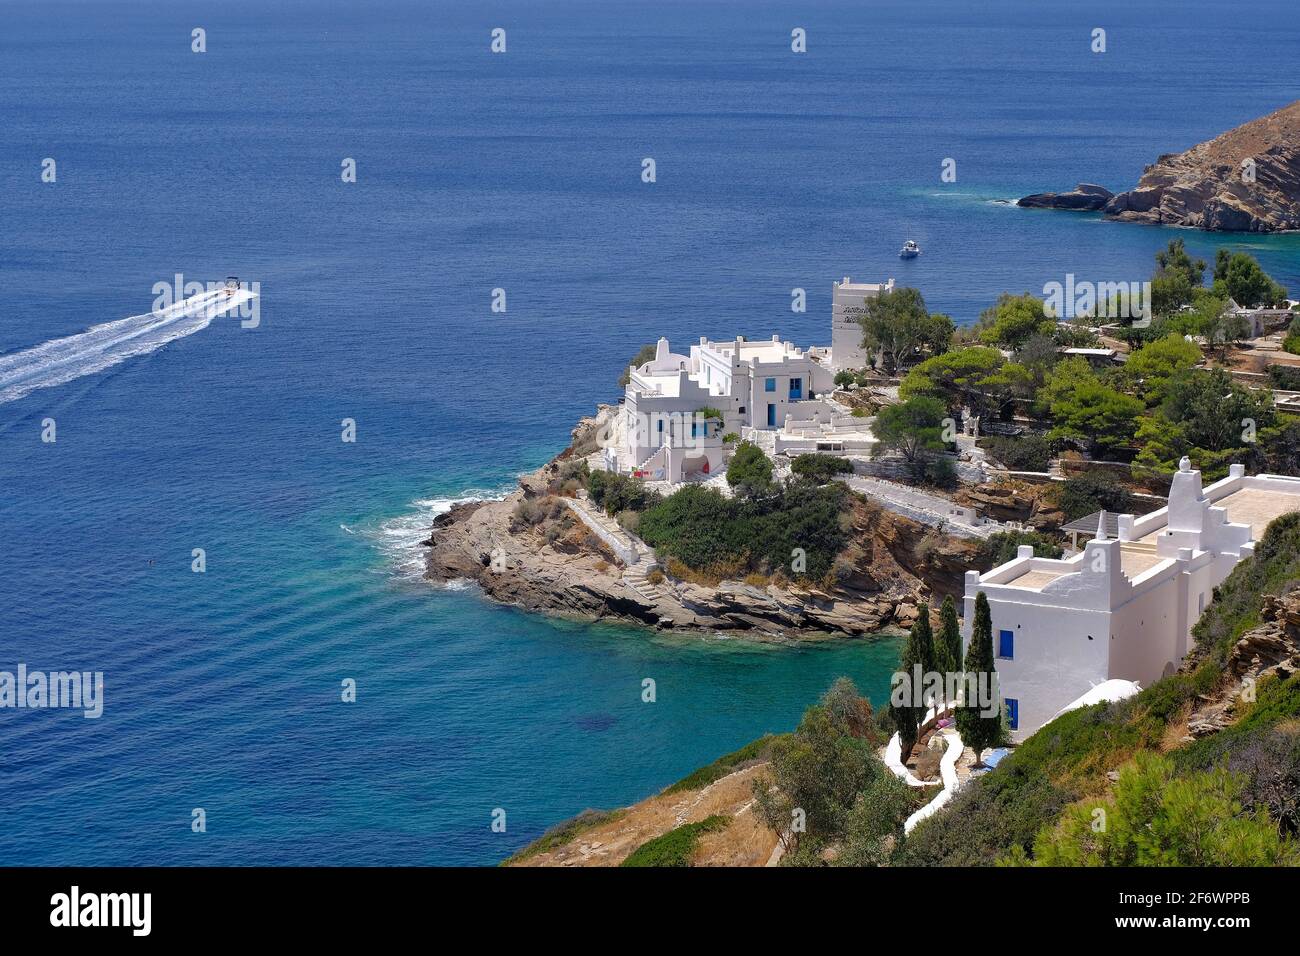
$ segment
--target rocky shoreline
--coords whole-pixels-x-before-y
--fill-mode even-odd
[[[916,618],[918,601],[959,593],[974,543],[949,537],[855,497],[851,511],[852,541],[843,554],[852,564],[852,572],[835,590],[795,590],[728,580],[711,585],[669,578],[647,585],[643,567],[625,565],[556,495],[564,465],[585,453],[609,410],[583,420],[574,431],[573,443],[554,459],[520,480],[520,488],[502,500],[461,504],[435,519],[426,546],[426,576],[430,581],[471,580],[492,600],[533,611],[584,621],[611,621],[667,630],[740,633],[766,639],[870,635],[891,627],[909,628]],[[543,516],[534,523],[522,522],[518,516],[524,509]]]
[[[1071,192],[1034,194],[1018,200],[1017,206],[1103,212],[1107,219],[1198,228],[1210,231],[1274,232],[1300,230],[1300,100],[1263,117],[1249,122],[1182,152],[1163,155],[1146,168],[1134,189],[1115,193],[1095,184],[1081,183]]]

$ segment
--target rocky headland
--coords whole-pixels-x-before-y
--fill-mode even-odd
[[[850,507],[851,536],[841,556],[852,568],[833,589],[811,589],[741,580],[706,582],[646,572],[656,563],[650,552],[630,566],[584,522],[581,510],[592,508],[565,477],[565,466],[593,451],[595,435],[612,410],[603,406],[598,416],[580,421],[570,446],[541,468],[521,478],[519,489],[501,500],[460,504],[435,519],[426,545],[426,577],[434,581],[471,580],[491,599],[534,611],[588,621],[606,620],[683,631],[745,632],[754,637],[862,636],[894,626],[909,628],[916,618],[918,601],[961,593],[963,572],[971,565],[978,543],[945,535],[854,495]]]
[[[1019,199],[1018,206],[1103,212],[1107,219],[1199,228],[1214,231],[1274,232],[1300,229],[1300,100],[1270,114],[1237,127],[1180,153],[1164,154],[1145,169],[1135,188],[1113,194],[1103,186],[1083,182],[1069,192],[1036,194]]]

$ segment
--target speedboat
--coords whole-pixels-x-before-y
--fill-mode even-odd
[[[921,251],[917,243],[913,240],[909,239],[905,243],[899,253],[900,258],[907,259],[914,258],[920,255]]]

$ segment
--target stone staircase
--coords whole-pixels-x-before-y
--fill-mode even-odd
[[[639,539],[625,531],[616,521],[594,506],[585,497],[561,499],[589,529],[596,533],[615,553],[624,564],[630,567],[640,563],[641,554],[648,548]]]
[[[652,583],[648,576],[655,568],[652,550],[641,540],[621,527],[617,522],[584,498],[566,499],[565,502],[591,530],[596,531],[607,543],[614,547],[625,567],[620,581],[643,600],[651,604],[657,603],[665,597],[667,590],[665,585]]]
[[[626,568],[622,577],[623,583],[640,596],[651,603],[657,603],[664,598],[666,591],[664,584],[655,584],[649,580],[649,574],[655,567],[648,562],[639,562]]]

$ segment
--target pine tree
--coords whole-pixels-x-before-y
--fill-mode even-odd
[[[976,598],[971,640],[967,649],[965,664],[966,680],[965,699],[957,714],[957,727],[964,744],[972,748],[976,757],[976,766],[982,766],[981,757],[983,750],[998,743],[1002,737],[1001,698],[998,689],[993,653],[991,613],[986,595],[981,591]],[[993,714],[983,714],[977,691],[980,687],[993,695]]]
[[[939,635],[935,648],[936,670],[945,676],[943,703],[947,705],[947,675],[954,675],[962,672],[962,653],[960,627],[953,597],[949,596],[944,599],[940,613],[941,623]]]

